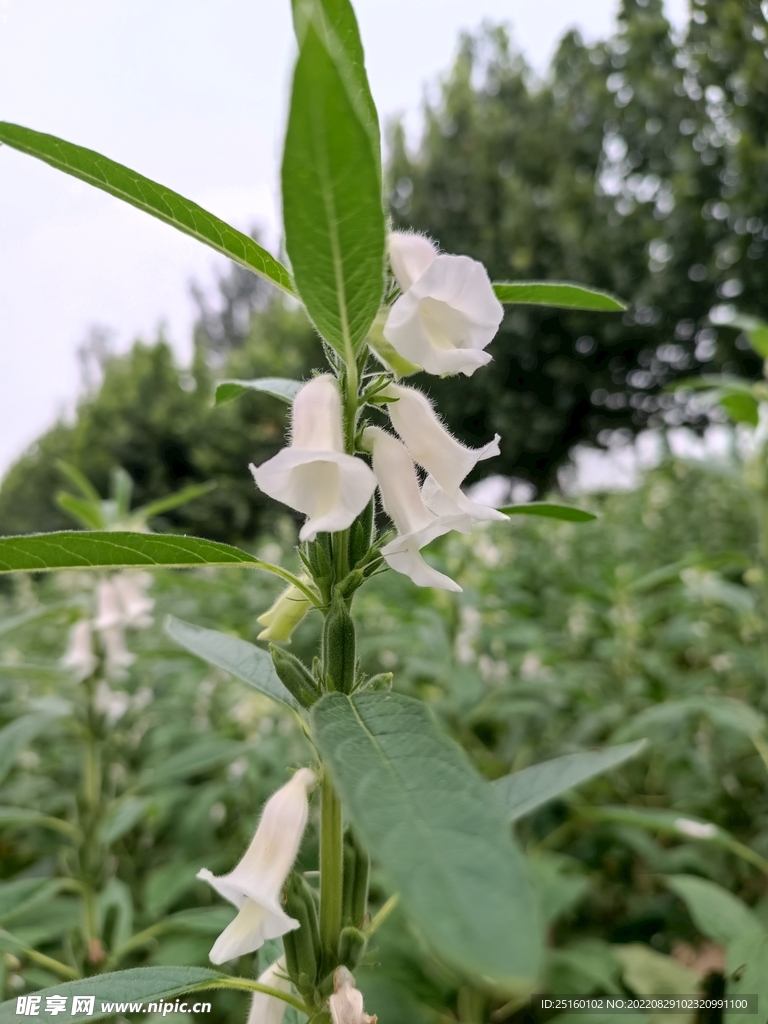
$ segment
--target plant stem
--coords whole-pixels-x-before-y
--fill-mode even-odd
[[[342,921],[343,851],[342,819],[340,802],[327,773],[323,773],[321,800],[320,860],[321,879],[320,886],[320,918],[319,925],[321,945],[329,968],[336,966]]]

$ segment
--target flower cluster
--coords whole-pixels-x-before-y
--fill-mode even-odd
[[[114,723],[127,709],[127,696],[113,693],[106,680],[122,680],[136,658],[126,647],[125,630],[144,628],[151,625],[154,602],[146,593],[153,580],[149,573],[125,571],[101,580],[96,586],[96,612],[94,617],[80,619],[70,630],[68,647],[61,664],[70,670],[79,682],[90,678],[102,664],[106,679],[100,680],[96,693],[97,709]]]
[[[429,566],[419,552],[434,539],[452,530],[468,533],[476,522],[506,518],[499,511],[472,500],[462,489],[463,481],[479,461],[499,455],[499,436],[480,449],[467,448],[449,433],[425,394],[378,373],[378,386],[366,396],[369,405],[386,410],[395,434],[377,425],[364,426],[354,439],[344,438],[343,397],[336,377],[328,373],[309,380],[296,395],[293,406],[290,444],[262,465],[249,467],[260,490],[308,517],[299,534],[301,541],[313,541],[319,533],[346,531],[368,505],[377,487],[384,508],[396,529],[396,536],[381,546],[380,555],[391,568],[406,575],[417,585],[460,591],[455,581]],[[389,239],[390,263],[401,293],[390,308],[382,334],[394,351],[417,368],[441,375],[460,372],[469,375],[492,359],[484,350],[494,336],[504,314],[482,265],[468,257],[439,254],[433,243],[420,235],[394,232]],[[265,639],[287,639],[292,628],[308,608],[306,597],[296,590],[262,618]],[[356,442],[355,451],[372,455],[372,470],[360,455],[350,453],[350,440]],[[294,623],[290,622],[288,600],[293,601]],[[417,466],[425,473],[422,483]]]

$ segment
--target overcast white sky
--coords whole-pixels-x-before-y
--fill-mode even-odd
[[[0,118],[52,133],[105,153],[178,191],[245,230],[256,222],[274,241],[278,224],[276,181],[293,47],[288,0],[10,0],[0,0]],[[0,472],[63,411],[71,408],[80,382],[75,352],[93,324],[112,328],[122,348],[137,336],[152,337],[161,320],[178,351],[187,357],[193,312],[187,285],[192,277],[210,287],[226,262],[211,251],[149,217],[34,160],[0,146]],[[415,131],[423,92],[450,64],[460,29],[475,29],[484,18],[508,23],[533,66],[542,71],[565,29],[577,25],[589,40],[602,37],[613,29],[616,0],[356,0],[372,87],[383,118],[402,111]],[[670,16],[678,24],[684,20],[685,0],[666,0]]]

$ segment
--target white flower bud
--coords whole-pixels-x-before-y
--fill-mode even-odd
[[[362,993],[356,989],[354,977],[348,969],[342,966],[336,969],[334,976],[334,992],[329,999],[329,1008],[333,1024],[377,1024],[377,1016],[371,1016],[365,1013]]]
[[[468,532],[471,527],[471,519],[466,515],[438,516],[428,509],[422,499],[413,462],[405,446],[392,435],[377,427],[368,427],[365,432],[365,442],[372,448],[374,472],[377,478],[385,509],[397,528],[400,534],[381,549],[382,555],[391,568],[408,576],[416,585],[460,592],[461,588],[450,578],[428,565],[420,553],[420,549],[438,537],[452,530]]]
[[[312,607],[312,603],[300,589],[291,583],[278,597],[274,603],[265,612],[258,616],[256,621],[265,627],[256,638],[260,640],[268,640],[285,642],[289,641],[293,631]],[[299,578],[305,583],[309,582],[309,576],[303,575]]]
[[[309,794],[316,784],[316,777],[310,769],[302,768],[267,801],[253,840],[240,862],[228,875],[215,876],[207,869],[202,869],[196,876],[207,882],[222,896],[239,909],[238,914],[219,937],[208,955],[214,964],[220,964],[256,950],[268,939],[276,938],[299,927],[299,922],[287,916],[281,906],[282,888],[296,858],[307,820]]]
[[[94,704],[95,710],[104,716],[109,726],[114,725],[126,712],[131,702],[129,695],[122,691],[113,691],[105,681],[101,680],[96,688],[94,696]]]
[[[255,992],[253,998],[247,1024],[282,1024],[287,1003],[277,998],[261,992]],[[287,974],[285,959],[281,957],[267,968],[258,978],[259,982],[270,987],[289,994],[292,986]]]
[[[445,429],[427,396],[413,388],[393,384],[384,392],[384,396],[398,399],[386,405],[393,424],[415,461],[430,474],[422,490],[422,496],[428,507],[437,514],[445,515],[466,513],[475,521],[508,519],[504,514],[492,508],[473,501],[461,491],[460,485],[477,463],[499,454],[499,434],[481,449],[472,449],[463,445]]]
[[[154,600],[148,597],[146,592],[152,583],[152,578],[148,573],[138,572],[123,572],[115,575],[112,581],[119,598],[124,625],[133,628],[144,628],[150,626],[153,620],[150,614],[155,604]]]
[[[487,364],[492,359],[484,350],[496,334],[503,317],[503,308],[495,296],[485,268],[477,261],[465,256],[438,254],[436,247],[421,235],[396,232],[389,236],[390,263],[403,292],[392,307],[383,331],[384,337],[400,356],[430,373],[441,375],[460,373],[471,376],[479,366]]]
[[[331,375],[322,375],[313,379],[303,386],[294,399],[292,415],[292,435],[290,445],[259,467],[249,466],[257,486],[271,497],[305,514],[308,518],[300,532],[300,540],[313,540],[319,532],[336,532],[347,529],[367,504],[376,487],[374,475],[364,461],[344,452],[341,401],[337,383]]]
[[[78,682],[88,678],[97,669],[98,661],[93,649],[92,622],[87,619],[81,619],[70,628],[67,649],[62,659],[62,665],[71,670]]]
[[[124,614],[119,592],[112,577],[98,583],[96,590],[97,611],[93,626],[101,631],[124,625]]]
[[[115,679],[122,679],[126,677],[128,668],[135,662],[135,656],[126,648],[124,631],[121,625],[107,627],[100,630],[106,656],[105,670],[108,677]]]

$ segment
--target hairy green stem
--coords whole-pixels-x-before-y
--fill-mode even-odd
[[[321,944],[324,955],[330,964],[335,967],[342,922],[343,864],[343,840],[341,806],[327,771],[323,775],[321,794],[320,867],[321,872],[320,891],[320,916],[319,927]]]

